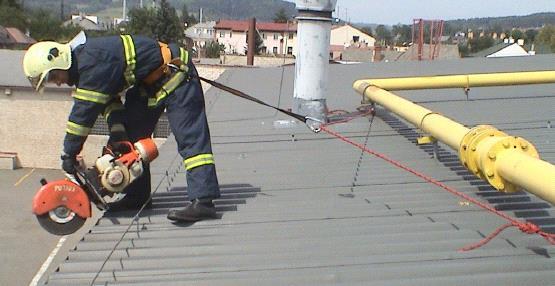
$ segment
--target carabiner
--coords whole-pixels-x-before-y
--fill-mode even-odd
[[[321,125],[326,123],[323,120],[316,118],[308,116],[306,116],[305,119],[306,120],[305,123],[313,133],[319,133],[321,130]],[[310,120],[318,123],[320,124],[310,124],[308,121]]]

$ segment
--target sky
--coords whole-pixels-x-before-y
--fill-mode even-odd
[[[555,0],[386,0],[338,0],[334,16],[353,22],[383,24],[391,25],[400,23],[405,24],[412,24],[412,20],[416,18],[446,20],[485,17],[514,16],[512,15],[526,15],[538,12],[555,12]],[[287,0],[293,2],[293,0]]]

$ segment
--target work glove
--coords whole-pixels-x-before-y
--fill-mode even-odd
[[[111,150],[113,154],[120,155],[122,155],[131,152],[132,149],[131,144],[129,141],[122,141],[118,142],[108,142],[108,149],[110,149]]]
[[[63,153],[61,156],[62,164],[62,168],[64,172],[71,175],[75,175],[77,171],[76,170],[77,161],[75,156],[73,156]]]

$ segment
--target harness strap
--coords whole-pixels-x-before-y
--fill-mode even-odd
[[[146,85],[150,85],[154,84],[154,83],[165,75],[169,75],[170,74],[170,70],[168,66],[172,61],[171,52],[170,48],[169,47],[166,43],[159,42],[160,49],[163,60],[163,61],[162,65],[147,75],[143,80],[143,81]]]
[[[304,123],[306,123],[308,119],[312,119],[299,114],[274,106],[260,100],[241,91],[212,80],[210,80],[200,76],[194,76],[197,78],[217,88],[225,91],[234,95],[248,100],[274,109],[278,111],[296,119]]]

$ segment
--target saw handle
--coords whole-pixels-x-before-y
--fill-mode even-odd
[[[135,150],[134,146],[131,142],[127,141],[116,141],[118,142],[113,142],[109,143],[105,148],[104,146],[103,154],[109,154],[116,158]]]

